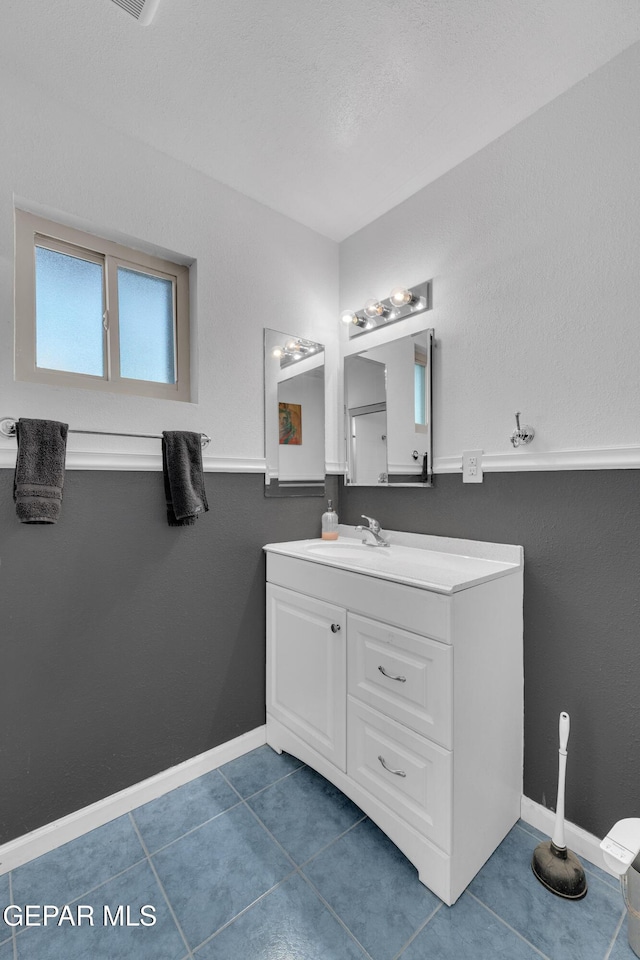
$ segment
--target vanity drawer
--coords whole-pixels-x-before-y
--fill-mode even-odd
[[[401,583],[284,555],[267,552],[267,580],[284,587],[344,607],[349,610],[370,618],[394,623],[398,627],[421,634],[425,634],[447,643],[451,643],[452,597]]]
[[[453,648],[449,645],[367,618],[348,613],[347,620],[348,693],[450,750],[452,746],[452,666]]]
[[[347,710],[347,774],[446,853],[451,851],[451,803],[452,757],[451,753],[349,696]]]

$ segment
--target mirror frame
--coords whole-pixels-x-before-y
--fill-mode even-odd
[[[326,444],[326,349],[324,344],[304,338],[265,327],[263,336],[264,420],[265,483],[264,494],[267,498],[303,497],[324,497],[326,468],[325,454]],[[323,374],[322,407],[323,426],[322,437],[322,477],[316,480],[302,479],[283,479],[271,475],[272,466],[269,462],[270,449],[274,444],[274,434],[277,442],[279,436],[277,415],[272,410],[273,396],[268,396],[270,366],[269,362],[273,363],[271,335],[275,335],[275,342],[302,341],[315,344],[318,348],[314,355],[323,354]]]
[[[425,317],[424,313],[414,318],[408,318],[402,322],[391,327],[381,327],[363,333],[356,338],[352,338],[342,346],[342,363],[344,446],[345,463],[344,482],[346,488],[365,487],[381,487],[386,488],[407,487],[424,488],[433,486],[433,361],[434,331],[433,327],[425,326]],[[412,338],[420,334],[427,334],[427,377],[425,386],[429,415],[425,431],[420,438],[424,437],[418,457],[418,463],[422,462],[422,454],[426,451],[427,461],[426,480],[413,479],[419,472],[399,473],[387,473],[386,481],[370,482],[353,482],[349,480],[350,465],[349,414],[346,401],[346,390],[345,361],[348,357],[362,354],[406,338]]]

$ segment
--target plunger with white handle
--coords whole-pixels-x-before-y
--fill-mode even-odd
[[[566,848],[564,828],[565,786],[567,754],[567,747],[570,730],[570,719],[569,714],[563,711],[559,717],[559,757],[558,786],[555,823],[552,841],[558,848]]]
[[[566,772],[567,748],[570,729],[569,713],[562,711],[559,718],[559,767],[555,825],[552,840],[540,843],[534,850],[531,866],[536,877],[548,890],[567,899],[581,899],[587,892],[586,876],[578,858],[566,847],[564,831],[565,779]]]

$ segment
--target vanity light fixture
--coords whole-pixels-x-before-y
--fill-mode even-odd
[[[379,326],[421,313],[431,308],[431,281],[425,281],[411,288],[399,287],[394,288],[388,298],[381,300],[373,298],[367,301],[362,309],[355,312],[348,310],[343,311],[340,317],[341,322],[350,328],[352,335],[356,335]]]
[[[308,339],[299,338],[287,341],[285,345],[278,345],[272,349],[271,354],[274,359],[279,359],[281,367],[287,366],[292,363],[303,359],[316,353],[321,345]]]

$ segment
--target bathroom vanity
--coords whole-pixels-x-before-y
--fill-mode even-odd
[[[352,527],[341,526],[339,541],[306,540],[267,545],[267,741],[278,753],[283,750],[303,760],[342,790],[387,834],[417,868],[421,881],[448,904],[453,904],[519,817],[522,788],[523,668],[522,657],[523,552],[521,547],[385,531],[390,547],[365,546]]]

